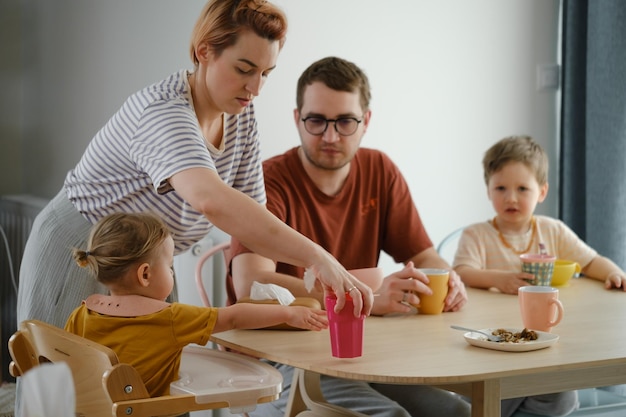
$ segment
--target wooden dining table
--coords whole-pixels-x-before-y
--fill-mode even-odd
[[[334,358],[331,354],[329,331],[234,330],[213,334],[212,341],[246,354],[296,367],[286,416],[357,416],[361,414],[325,403],[319,387],[319,374],[370,382],[394,384],[422,384],[438,386],[471,397],[473,417],[500,417],[500,399],[626,383],[626,293],[620,289],[606,290],[601,282],[587,278],[571,279],[567,286],[559,287],[559,296],[564,308],[564,318],[551,332],[559,336],[558,341],[543,349],[523,352],[500,351],[470,345],[464,338],[464,333],[450,328],[453,324],[477,329],[494,328],[523,328],[519,311],[518,297],[489,290],[468,288],[468,302],[461,311],[432,315],[418,314],[365,318],[363,356],[349,359]]]

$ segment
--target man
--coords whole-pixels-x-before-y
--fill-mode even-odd
[[[411,311],[409,304],[419,304],[419,294],[430,294],[426,278],[416,267],[451,268],[437,253],[423,226],[405,180],[399,170],[385,154],[375,150],[358,148],[371,119],[369,82],[362,70],[352,63],[336,57],[328,57],[313,63],[300,77],[297,88],[297,107],[294,111],[294,118],[301,140],[301,146],[264,162],[264,170],[268,209],[285,222],[329,251],[348,269],[377,266],[381,250],[406,266],[385,278],[375,298],[372,314],[407,313]],[[372,416],[470,416],[470,405],[453,394],[433,387],[372,384],[322,376],[322,390],[328,402]],[[310,293],[305,289],[302,269],[272,261],[251,252],[233,238],[228,286],[230,303],[249,294],[252,282],[273,283],[289,289],[295,297],[315,297],[323,304],[323,292],[316,288]],[[259,406],[250,416],[282,416],[287,402],[293,368],[276,363],[284,378],[284,391],[279,400]],[[457,311],[467,302],[466,289],[457,274],[451,270],[444,311]]]

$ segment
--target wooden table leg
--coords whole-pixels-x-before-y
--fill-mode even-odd
[[[501,411],[501,405],[500,380],[488,380],[486,381],[478,382],[472,384],[472,417],[500,417]]]

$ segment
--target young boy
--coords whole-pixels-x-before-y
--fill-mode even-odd
[[[516,295],[519,287],[528,285],[527,279],[532,279],[534,275],[521,272],[519,255],[523,253],[539,253],[541,243],[547,252],[559,258],[576,261],[580,264],[585,275],[604,282],[606,288],[620,288],[626,292],[626,274],[614,262],[600,255],[583,241],[562,221],[545,216],[533,215],[537,204],[544,201],[548,192],[548,159],[542,147],[527,136],[511,136],[501,140],[488,149],[483,158],[484,177],[489,197],[497,214],[492,220],[468,226],[463,232],[452,266],[459,274],[466,285],[479,288],[495,288],[504,293]],[[577,408],[577,395],[575,390],[563,393],[540,395],[517,399],[519,410],[541,415],[565,415]],[[605,387],[616,392],[624,392],[623,386]],[[516,406],[510,402],[503,405],[502,416],[509,412],[504,407]]]
[[[548,161],[544,150],[528,136],[513,136],[502,139],[487,150],[483,159],[484,176],[489,197],[497,214],[493,219],[467,227],[461,236],[453,265],[466,285],[479,288],[495,288],[504,293],[517,294],[518,288],[529,283],[525,280],[534,278],[531,274],[521,272],[519,255],[523,253],[540,253],[540,244],[545,245],[545,250],[558,258],[572,260],[580,264],[584,275],[604,282],[606,288],[620,288],[626,292],[626,273],[611,260],[600,255],[583,241],[562,221],[544,216],[534,215],[535,206],[545,200],[548,192]]]
[[[296,306],[237,304],[223,308],[208,308],[164,301],[172,290],[174,283],[173,269],[174,243],[166,225],[156,215],[145,213],[116,213],[103,218],[92,227],[87,250],[74,249],[74,258],[79,266],[88,268],[98,281],[107,287],[111,295],[92,294],[71,314],[65,326],[66,330],[109,347],[117,354],[121,363],[129,363],[137,369],[151,396],[168,395],[170,383],[177,379],[182,349],[189,343],[205,345],[212,333],[236,328],[243,329],[260,328],[284,323],[304,329],[319,330],[327,328],[327,320],[325,311]]]

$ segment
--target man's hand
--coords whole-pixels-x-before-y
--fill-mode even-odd
[[[409,313],[412,309],[411,305],[415,305],[419,304],[419,294],[432,294],[432,292],[426,284],[427,280],[426,276],[415,268],[410,261],[403,269],[388,276],[384,279],[382,285],[375,295],[372,314],[377,315],[383,315],[391,313]]]
[[[467,302],[468,298],[465,286],[460,277],[454,270],[450,270],[448,285],[449,287],[448,294],[446,297],[444,305],[444,312],[450,312],[459,311]]]

